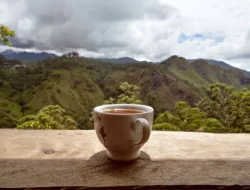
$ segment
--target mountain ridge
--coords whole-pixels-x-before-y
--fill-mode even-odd
[[[44,52],[39,53],[22,51],[18,52],[9,49],[2,52],[0,52],[0,56],[2,54],[5,58],[10,59],[16,59],[25,62],[29,62],[42,61],[46,59],[47,58],[53,58],[60,57],[55,54]],[[85,59],[100,61],[107,63],[118,63],[122,64],[131,63],[149,63],[158,64],[165,61],[165,60],[158,62],[144,61],[140,61],[130,57],[110,58],[93,58],[89,57]],[[197,60],[204,60],[210,64],[213,65],[217,65],[224,69],[238,69],[242,71],[247,75],[250,76],[250,72],[242,69],[237,68],[223,61],[216,60],[212,59],[208,59],[199,58],[195,59],[187,59],[190,63]]]
[[[55,58],[58,56],[55,54],[44,52],[39,53],[31,52],[25,52],[27,51],[18,52],[11,50],[6,50],[2,52],[0,52],[1,56],[2,54],[5,58],[10,59],[14,59],[19,60],[24,62],[41,61],[45,60],[47,58]]]
[[[212,59],[207,59],[199,58],[197,59],[189,59],[189,62],[192,62],[198,60],[204,60],[210,64],[213,65],[217,65],[221,68],[226,69],[237,69],[242,71],[247,75],[250,77],[250,72],[236,67],[232,66],[229,64],[223,61],[220,61]]]

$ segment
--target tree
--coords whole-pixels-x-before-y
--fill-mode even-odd
[[[124,82],[120,84],[119,89],[120,93],[117,98],[113,98],[111,97],[107,100],[104,101],[104,104],[112,104],[116,103],[120,104],[125,103],[131,104],[129,103],[140,104],[141,102],[140,91],[140,87],[136,86],[138,85],[129,84],[128,82]]]
[[[167,111],[166,112],[159,114],[155,120],[155,123],[161,124],[164,123],[169,123],[174,124],[174,118],[173,114]]]
[[[234,90],[234,88],[225,84],[220,83],[216,83],[211,85],[207,90],[207,97],[203,98],[197,105],[200,109],[206,113],[208,117],[218,119],[221,123],[225,127],[227,132],[249,132],[250,118],[249,120],[250,112],[250,94],[247,90],[239,91]]]
[[[153,126],[153,130],[157,130],[168,131],[181,131],[181,129],[169,123],[158,123]]]
[[[230,128],[230,127],[233,123],[237,113],[236,112],[235,108],[237,108],[233,105],[236,103],[232,101],[233,88],[232,86],[228,86],[225,84],[217,83],[209,86],[207,90],[207,97],[204,98],[196,105],[207,113],[209,117],[216,118],[218,118],[223,124],[226,128]]]
[[[226,128],[224,126],[220,121],[215,118],[207,118],[207,117],[206,113],[201,111],[200,109],[195,107],[193,108],[188,105],[187,102],[181,101],[175,104],[174,108],[173,113],[167,111],[163,113],[158,115],[154,123],[154,125],[153,129],[156,130],[178,131],[189,131],[210,132],[214,132],[219,133],[226,132]]]
[[[181,101],[175,104],[173,113],[168,112],[168,111],[158,115],[155,121],[154,129],[161,128],[161,129],[178,131],[176,130],[187,131],[195,131],[202,127],[205,127],[205,122],[206,116],[204,112],[202,112],[197,108],[193,108],[188,105],[187,102]]]
[[[237,105],[235,105],[237,108],[237,112],[235,120],[231,129],[230,127],[230,131],[235,132],[236,129],[236,132],[241,132],[250,133],[250,92],[248,91],[237,91],[239,92],[235,92],[233,98],[237,101]]]
[[[188,105],[187,102],[181,101],[179,102],[177,102],[174,108],[174,124],[178,127],[183,131],[194,131],[204,126],[204,119],[206,118],[206,114],[203,112],[198,108],[193,108]]]
[[[0,106],[0,128],[15,128],[16,126],[17,120],[15,116],[16,115],[11,114],[13,113],[8,113],[8,109],[7,112],[4,108],[3,110]]]
[[[104,104],[133,104],[140,104],[141,102],[140,91],[140,87],[136,86],[138,85],[129,84],[128,82],[124,82],[120,84],[118,91],[120,92],[117,98],[110,97],[110,98],[104,101]],[[94,121],[93,115],[93,111],[92,110],[90,120],[93,121]]]
[[[48,105],[50,106],[46,106],[39,111],[36,115],[28,115],[23,117],[18,121],[17,128],[20,129],[77,129],[77,125],[76,123],[70,116],[66,115],[66,110],[62,108],[58,105]]]
[[[5,45],[12,46],[12,45],[9,41],[9,37],[13,37],[15,36],[15,32],[7,27],[3,25],[0,24],[0,41],[4,43]]]
[[[73,51],[68,53],[63,55],[62,57],[71,58],[78,58],[79,57],[79,53],[77,52]]]
[[[228,131],[226,129],[220,121],[214,118],[207,118],[206,120],[205,118],[204,125],[205,123],[204,127],[199,128],[197,131],[204,132],[209,132],[220,133],[224,133]]]

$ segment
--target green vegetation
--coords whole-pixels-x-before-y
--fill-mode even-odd
[[[140,92],[140,87],[139,87],[135,85],[127,83],[129,82],[124,82],[122,83],[121,83],[118,90],[117,90],[120,94],[115,98],[111,97],[107,100],[105,100],[103,104],[139,104],[143,101],[141,101]],[[94,122],[94,115],[92,110],[90,121]]]
[[[77,124],[77,128],[84,129],[93,129],[93,124],[89,118],[91,117],[91,112],[95,106],[105,103],[140,103],[152,106],[155,110],[155,122],[154,129],[158,130],[224,132],[249,132],[249,92],[243,89],[249,86],[250,80],[242,71],[230,69],[225,70],[198,60],[194,63],[190,63],[184,58],[173,56],[159,64],[139,63],[128,63],[124,64],[106,63],[95,60],[91,60],[79,57],[77,53],[73,52],[54,59],[49,58],[43,61],[35,63],[24,64],[17,60],[7,60],[2,56],[0,56],[0,128],[11,128],[25,126],[22,128],[30,128],[31,121],[38,121],[41,123],[41,114],[40,110],[47,106],[53,106],[57,105],[64,109],[67,113]],[[52,128],[62,128],[61,123],[54,125],[49,123],[55,119],[47,117],[48,121],[48,125]],[[220,101],[225,97],[229,97],[226,104]],[[44,124],[39,124],[36,128],[40,127],[45,128]],[[220,98],[214,99],[215,95],[219,94]]]
[[[175,107],[173,112],[166,112],[159,114],[155,121],[154,129],[157,130],[185,131],[196,131],[215,132],[219,133],[223,132],[232,133],[249,133],[250,131],[250,92],[245,89],[238,91],[231,86],[225,84],[219,83],[211,84],[207,90],[207,96],[205,97],[197,103],[197,107],[192,108],[185,102],[180,102],[176,103]]]
[[[52,105],[49,105],[40,110],[36,115],[27,115],[21,118],[18,122],[17,129],[62,129],[60,130],[67,129],[77,129],[77,123],[70,117],[66,115],[66,110],[57,105],[56,106]]]
[[[174,110],[172,113],[168,111],[158,115],[158,116],[155,121],[153,129],[157,130],[178,131],[194,131],[215,132],[226,132],[226,130],[224,126],[220,123],[220,121],[214,118],[208,118],[205,112],[203,112],[198,108],[195,107],[193,108],[188,105],[187,102],[181,101],[175,104]]]
[[[207,113],[208,117],[216,118],[221,122],[226,129],[227,132],[250,132],[250,92],[245,89],[239,91],[235,90],[232,86],[230,86],[223,84],[212,84],[207,90],[207,96],[200,101],[197,105],[202,110]]]
[[[15,32],[10,29],[9,28],[5,26],[0,24],[0,41],[4,43],[4,44],[9,46],[13,45],[9,42],[9,37],[13,37],[15,36]]]
[[[136,86],[137,85],[130,84],[127,82],[122,82],[119,88],[120,93],[116,99],[111,97],[107,100],[104,101],[104,104],[121,104],[125,103],[129,104],[133,103],[134,104],[140,104],[141,102],[140,91],[140,87]]]

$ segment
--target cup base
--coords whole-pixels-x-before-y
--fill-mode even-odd
[[[140,150],[137,151],[132,154],[124,156],[119,155],[115,155],[108,151],[107,152],[108,159],[109,157],[111,160],[120,161],[131,161],[139,158],[140,154]]]

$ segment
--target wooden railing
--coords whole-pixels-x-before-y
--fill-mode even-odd
[[[61,189],[76,189],[80,188],[89,189],[94,189],[98,188],[105,189],[174,189],[250,189],[250,135],[246,134],[218,134],[183,132],[161,132],[153,131],[149,140],[142,149],[140,158],[131,162],[115,162],[108,159],[104,148],[98,140],[94,131],[74,130],[70,131],[46,130],[48,131],[8,130],[0,130],[0,188],[8,188]]]

